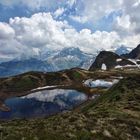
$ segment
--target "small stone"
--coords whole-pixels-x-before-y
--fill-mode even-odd
[[[108,137],[112,137],[109,131],[108,130],[104,130],[103,134]]]
[[[93,134],[96,134],[98,132],[95,130],[91,130],[92,135]]]

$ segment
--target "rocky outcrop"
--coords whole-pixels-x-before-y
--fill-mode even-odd
[[[89,70],[90,70],[90,71],[103,69],[104,70],[115,68],[117,66],[133,65],[135,65],[134,63],[114,53],[109,51],[102,51],[102,53],[101,51],[97,57],[96,57],[95,61],[91,66]]]

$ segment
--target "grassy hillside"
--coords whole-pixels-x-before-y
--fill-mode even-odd
[[[72,82],[73,81],[78,81],[83,80],[86,75],[87,78],[87,73],[85,73],[85,71],[81,69],[69,69],[71,70],[67,70],[56,72],[50,72],[46,73],[40,72],[30,72],[26,73],[11,77],[5,78],[1,78],[0,81],[0,92],[19,92],[28,91],[35,88],[42,86],[51,85],[65,85]]]
[[[118,84],[113,86],[109,91],[94,101],[90,101],[84,105],[74,110],[54,116],[47,118],[42,119],[22,120],[15,120],[7,122],[0,122],[0,133],[1,139],[8,140],[18,140],[22,139],[27,140],[139,140],[140,138],[140,72],[139,74],[135,74],[126,78],[122,79]]]
[[[43,86],[62,85],[70,85],[74,86],[80,84],[82,84],[83,80],[89,79],[91,78],[96,80],[97,79],[102,79],[109,78],[113,76],[118,77],[116,76],[121,76],[126,77],[130,75],[134,75],[140,72],[139,70],[117,70],[103,71],[105,72],[99,71],[95,71],[91,72],[86,70],[75,68],[76,69],[62,70],[64,71],[54,72],[45,73],[41,72],[30,72],[15,76],[6,78],[0,78],[0,95],[2,92],[7,93],[15,93],[20,92],[20,93],[29,91],[35,88]]]

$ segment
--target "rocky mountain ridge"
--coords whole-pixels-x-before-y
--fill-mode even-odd
[[[128,54],[120,55],[119,55],[113,52],[107,51],[101,51],[98,55],[93,63],[89,69],[90,71],[99,70],[107,70],[115,68],[121,68],[126,67],[124,68],[131,67],[140,67],[138,66],[139,64],[139,59],[138,61],[140,54],[140,45],[139,45]]]

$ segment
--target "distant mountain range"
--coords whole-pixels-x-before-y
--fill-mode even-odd
[[[138,46],[129,53],[121,55],[123,56],[123,57],[131,59],[140,59],[140,43]]]
[[[97,52],[94,54],[88,54],[82,51],[78,48],[71,47],[69,48],[65,48],[61,50],[57,51],[52,51],[44,52],[38,56],[34,57],[36,58],[20,59],[16,59],[8,62],[4,62],[0,64],[0,77],[6,77],[15,75],[31,71],[51,72],[62,70],[65,69],[69,69],[77,67],[80,68],[88,69],[92,70],[101,69],[102,67],[103,66],[109,69],[119,66],[131,65],[135,65],[135,63],[128,59],[140,59],[140,46],[139,44],[136,48],[131,51],[130,52],[130,48],[123,46],[120,47],[115,50],[113,51],[115,52],[103,51],[99,52],[99,54],[97,57]]]
[[[123,46],[118,47],[115,51],[116,54],[121,55],[129,53],[132,49],[126,46],[121,45]]]
[[[50,72],[57,71],[65,69],[68,69],[76,67],[84,68],[88,69],[90,65],[91,65],[95,58],[96,57],[90,54],[87,54],[83,52],[78,48],[71,47],[73,48],[65,48],[59,51],[55,52],[49,52],[45,53],[38,59],[37,57],[35,58],[16,60],[11,61],[2,63],[0,65],[0,77],[10,76],[19,74],[24,73],[30,71],[35,71]]]
[[[71,48],[65,48],[60,51],[57,52],[53,54],[48,57],[47,56],[46,62],[52,65],[53,67],[53,71],[57,71],[60,70],[73,68],[75,67],[84,68],[88,69],[92,62],[93,62],[95,58],[96,57],[92,55],[94,54],[89,54],[85,53],[78,48],[73,48],[73,47]]]

